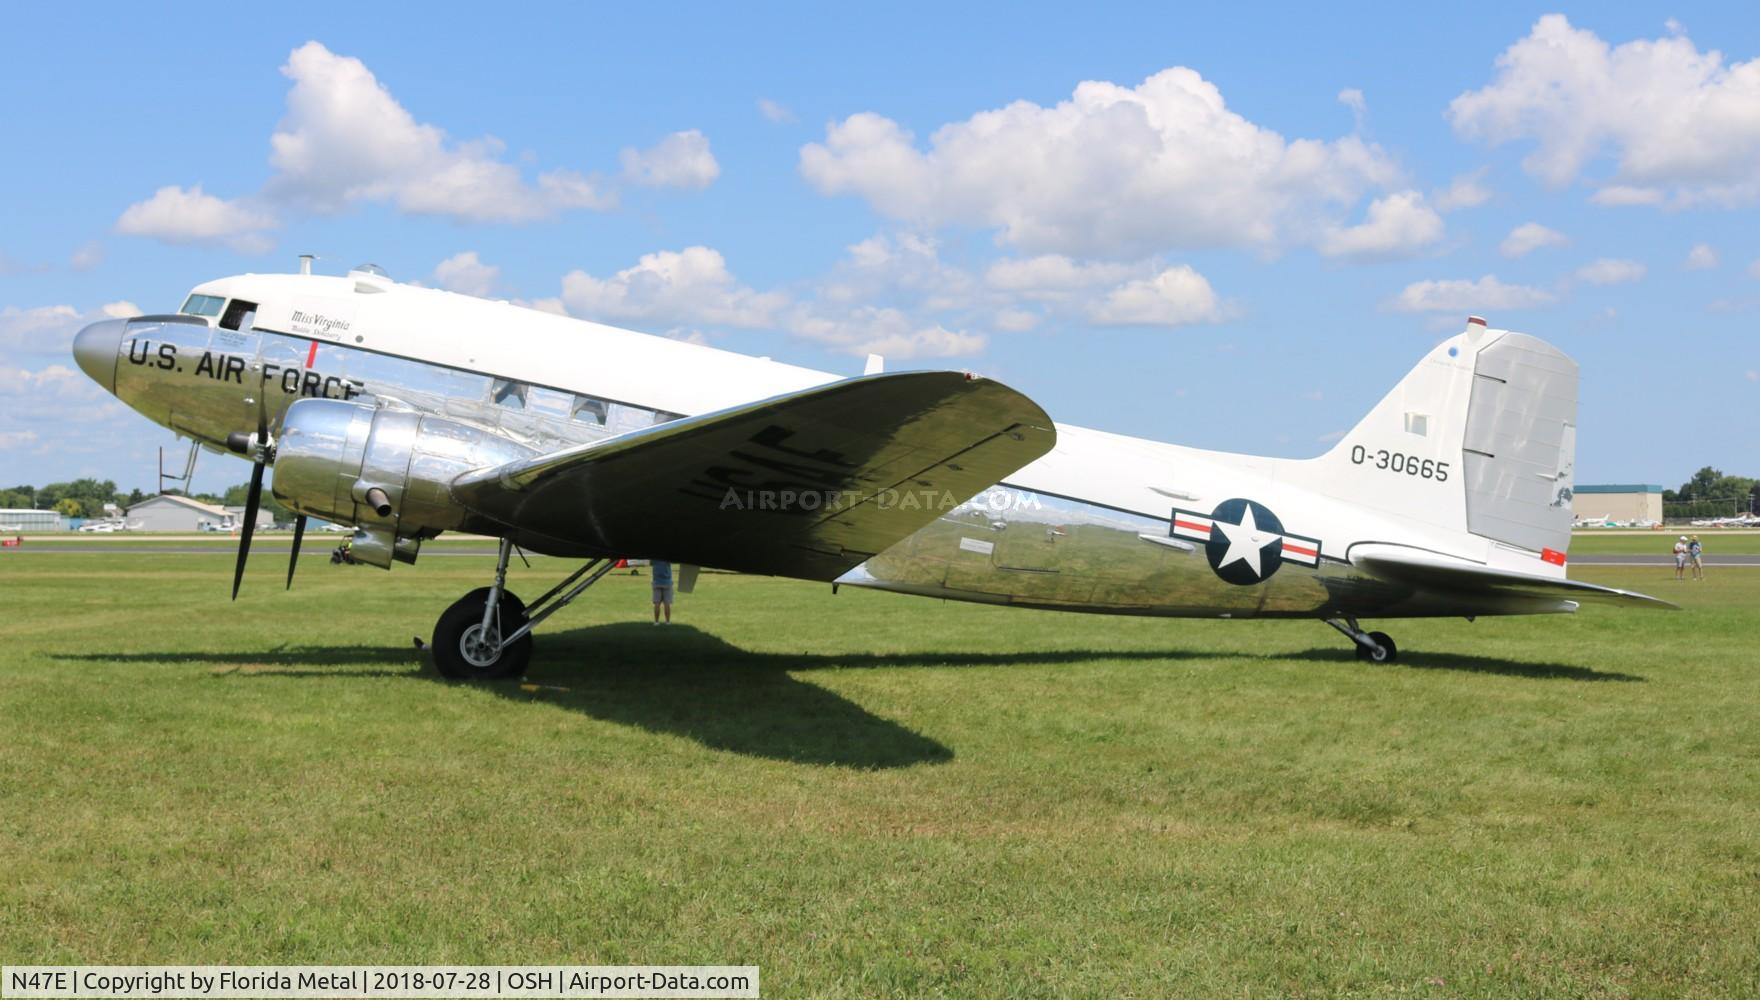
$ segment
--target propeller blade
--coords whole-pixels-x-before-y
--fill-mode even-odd
[[[289,591],[296,567],[307,519],[306,515],[301,514],[296,517],[294,524],[294,530],[291,553],[287,576],[286,587]]]
[[[232,599],[236,600],[250,548],[260,504],[265,463],[260,460],[254,463],[250,482],[239,547],[232,590]]]

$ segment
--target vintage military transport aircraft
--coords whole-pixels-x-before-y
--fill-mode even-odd
[[[533,627],[579,596],[624,555],[674,560],[687,590],[698,565],[1025,608],[1176,617],[1317,619],[1347,635],[1365,660],[1393,660],[1394,640],[1359,627],[1357,619],[1574,612],[1584,599],[1666,607],[1665,601],[1568,579],[1577,365],[1545,342],[1469,319],[1465,331],[1438,345],[1329,453],[1305,461],[1222,454],[1058,424],[1022,393],[968,372],[917,371],[850,378],[391,280],[370,264],[339,277],[302,273],[234,276],[198,285],[177,314],[99,321],[78,333],[72,352],[84,372],[137,411],[212,450],[229,450],[255,463],[232,587],[236,599],[268,465],[274,495],[295,512],[294,563],[307,516],[355,526],[354,558],[379,568],[416,560],[422,542],[450,529],[500,538],[494,578],[444,611],[433,632],[433,659],[446,677],[486,679],[520,674],[530,657]],[[514,546],[586,563],[529,606],[504,588]]]

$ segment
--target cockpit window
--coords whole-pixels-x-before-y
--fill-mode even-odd
[[[218,325],[223,329],[232,330],[251,329],[257,307],[256,303],[234,299],[226,309]]]
[[[222,311],[225,301],[224,297],[198,294],[192,294],[180,310],[181,314],[208,317],[218,316]]]

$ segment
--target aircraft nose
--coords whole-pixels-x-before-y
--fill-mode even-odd
[[[74,338],[72,353],[80,369],[108,392],[114,393],[116,371],[121,342],[127,323],[125,319],[107,319],[87,325]]]

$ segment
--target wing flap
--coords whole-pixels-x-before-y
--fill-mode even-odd
[[[1429,589],[1463,592],[1490,592],[1504,595],[1569,600],[1606,602],[1632,606],[1678,610],[1678,605],[1640,593],[1559,577],[1548,577],[1495,568],[1471,561],[1407,546],[1384,543],[1360,543],[1349,548],[1349,559],[1352,565],[1388,582]]]
[[[712,567],[829,580],[898,541],[1051,449],[1056,439],[1054,424],[1032,400],[998,382],[957,372],[911,372],[850,379],[667,424],[466,475],[452,485],[459,503],[516,528],[516,536],[540,550],[638,555]]]

